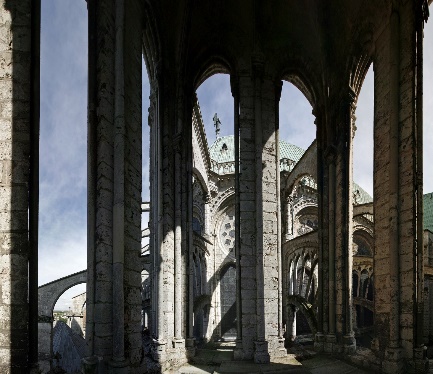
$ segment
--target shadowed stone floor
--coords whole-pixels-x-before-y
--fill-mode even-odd
[[[276,359],[268,364],[258,364],[248,361],[232,361],[234,344],[230,343],[219,343],[198,350],[196,355],[190,363],[170,372],[170,374],[203,374],[207,373],[220,374],[238,373],[259,374],[264,373],[268,374],[277,373],[304,374],[365,374],[369,373],[347,363],[330,356],[324,355],[316,355],[312,352],[308,351],[304,352],[303,359],[297,359],[298,354],[289,354],[284,358]]]

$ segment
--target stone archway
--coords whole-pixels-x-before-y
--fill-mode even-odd
[[[50,368],[50,362],[52,355],[52,341],[53,319],[53,310],[56,303],[60,296],[67,290],[73,286],[87,282],[87,269],[56,280],[41,286],[38,289],[38,332],[39,336],[38,341],[38,355],[39,367],[42,372],[47,372]]]

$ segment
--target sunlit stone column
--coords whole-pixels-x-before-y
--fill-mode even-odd
[[[256,335],[256,247],[255,223],[256,218],[254,213],[256,209],[255,192],[256,188],[255,155],[254,100],[254,87],[252,78],[249,76],[239,76],[239,96],[240,100],[239,117],[239,153],[240,167],[239,180],[240,192],[239,196],[240,202],[239,218],[240,222],[240,236],[239,249],[240,255],[241,277],[242,327],[242,335],[243,359],[253,359],[254,355],[254,342]]]
[[[183,290],[182,267],[182,192],[180,180],[182,175],[181,164],[182,157],[180,143],[180,136],[175,143],[175,180],[179,182],[175,184],[175,239],[174,256],[175,278],[174,292],[175,296],[174,303],[174,338],[173,343],[174,347],[184,346],[185,340],[184,342],[182,331],[182,308]]]

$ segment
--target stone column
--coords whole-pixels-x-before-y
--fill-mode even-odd
[[[114,116],[113,109],[114,75],[114,32],[114,3],[110,6],[92,1],[89,4],[89,33],[92,37],[89,44],[89,72],[88,87],[89,93],[88,122],[88,249],[87,316],[87,331],[86,340],[89,347],[89,355],[108,360],[112,354],[112,291],[113,287],[112,278],[112,271],[113,243],[112,239],[113,209],[113,138]],[[98,51],[100,44],[106,45]],[[100,29],[105,29],[105,33],[101,33]],[[104,76],[108,71],[112,72]],[[104,106],[99,105],[103,102]]]
[[[315,337],[314,347],[318,351],[323,351],[325,347],[325,337],[328,332],[328,277],[329,273],[328,254],[329,253],[328,240],[329,235],[327,230],[328,222],[328,174],[327,162],[325,162],[325,131],[324,127],[325,123],[322,122],[321,108],[317,105],[312,112],[315,116],[317,153],[317,179],[318,201],[318,215],[319,225],[318,236],[319,240],[318,257],[318,292],[317,296],[318,304],[318,330]]]
[[[427,21],[428,15],[427,2],[418,2],[416,5],[414,26],[416,38],[416,61],[415,65],[416,73],[415,92],[416,108],[415,127],[416,149],[416,172],[415,179],[417,220],[416,225],[416,277],[416,325],[414,355],[414,362],[415,370],[422,371],[426,371],[428,367],[427,362],[426,350],[424,344],[424,294],[424,257],[428,257],[428,252],[424,252],[424,233],[423,210],[423,36],[424,21]]]
[[[155,317],[155,329],[157,338],[155,356],[161,365],[161,369],[164,373],[169,367],[183,364],[186,360],[185,345],[194,345],[190,338],[192,330],[192,302],[189,297],[189,277],[191,268],[189,258],[192,247],[192,173],[191,167],[192,148],[191,144],[192,114],[191,95],[176,92],[176,80],[165,64],[158,64],[156,68],[155,81],[152,85],[151,105],[154,117],[151,132],[151,160],[150,169],[151,191],[151,231],[153,279],[152,291],[153,295],[152,300]]]
[[[235,76],[231,76],[230,82],[231,84],[231,89],[234,100],[234,130],[235,174],[235,242],[236,270],[236,312],[237,324],[236,329],[237,331],[236,346],[234,353],[234,359],[243,359],[242,334],[242,307],[241,290],[242,288],[241,283],[242,279],[241,274],[241,265],[240,242],[241,237],[240,235],[241,231],[240,224],[240,191],[239,162],[239,79]]]
[[[254,342],[256,335],[256,320],[257,316],[256,307],[256,245],[255,222],[256,218],[254,214],[256,210],[255,201],[256,180],[255,159],[255,146],[254,107],[254,88],[253,81],[250,76],[239,76],[239,93],[240,101],[239,124],[240,150],[239,185],[242,192],[239,197],[240,201],[240,210],[239,214],[240,226],[240,241],[239,245],[241,272],[242,330],[243,359],[253,359],[254,355]]]
[[[124,287],[123,280],[124,276],[125,254],[125,152],[126,145],[125,142],[126,135],[125,116],[125,85],[124,46],[125,12],[123,0],[115,0],[115,62],[114,66],[115,70],[114,90],[114,126],[113,153],[114,157],[113,164],[113,220],[112,229],[113,235],[112,292],[113,308],[112,312],[113,320],[113,342],[111,366],[118,368],[124,368],[127,364],[125,356],[125,348],[124,344],[125,340],[124,321],[125,314],[124,307]]]
[[[269,362],[270,356],[276,357],[285,355],[284,342],[279,333],[281,294],[279,290],[281,258],[278,246],[280,242],[278,226],[280,217],[278,213],[279,192],[278,179],[279,170],[278,149],[278,131],[275,114],[278,107],[275,82],[264,76],[262,61],[256,60],[253,64],[254,92],[255,149],[256,187],[256,255],[257,305],[257,332],[255,346],[254,360],[258,363]]]
[[[166,361],[166,321],[165,316],[164,273],[166,266],[165,262],[167,254],[174,242],[173,221],[170,208],[174,209],[174,195],[163,195],[163,188],[173,193],[174,185],[170,178],[174,172],[171,167],[163,168],[163,160],[174,161],[171,154],[167,151],[171,146],[171,136],[166,136],[164,127],[167,115],[166,103],[169,99],[166,97],[165,76],[162,65],[156,65],[155,70],[155,79],[151,84],[151,89],[149,113],[150,137],[150,163],[149,167],[150,193],[150,243],[151,249],[150,254],[152,266],[152,294],[151,298],[152,308],[152,333],[157,339],[154,355],[156,360],[162,362]],[[169,220],[163,221],[164,210],[164,201],[168,207],[167,212]],[[164,242],[164,232],[168,233],[167,238]]]
[[[195,352],[195,339],[193,330],[194,324],[194,279],[195,265],[193,257],[194,249],[194,243],[192,226],[193,212],[193,174],[192,170],[193,164],[193,156],[192,133],[193,129],[192,122],[192,109],[195,102],[195,95],[187,90],[183,94],[187,108],[187,113],[184,119],[186,126],[182,127],[183,143],[187,145],[184,150],[183,173],[183,177],[180,181],[184,186],[184,201],[183,205],[184,215],[184,227],[185,239],[184,243],[186,252],[188,255],[188,268],[187,321],[187,335],[185,344],[188,350],[188,356],[194,356]],[[201,276],[197,273],[197,277]]]
[[[174,295],[175,293],[174,305],[174,335],[173,346],[175,347],[184,346],[185,342],[183,338],[182,327],[182,306],[183,292],[182,265],[182,190],[180,181],[182,177],[181,163],[182,159],[181,146],[181,139],[179,136],[176,140],[175,149],[175,180],[179,182],[175,184],[175,194],[174,198],[175,202],[175,244],[174,253],[175,280]]]
[[[398,373],[402,371],[402,353],[400,348],[399,305],[399,251],[398,220],[398,170],[399,116],[398,112],[399,100],[398,90],[399,74],[398,60],[399,56],[398,36],[399,32],[399,15],[393,11],[390,22],[376,43],[377,53],[375,64],[375,89],[374,158],[374,212],[375,216],[374,229],[374,244],[375,304],[375,339],[371,347],[379,352],[387,349],[385,371]]]
[[[89,261],[88,284],[90,293],[88,297],[88,320],[87,337],[91,348],[90,355],[100,356],[100,361],[114,372],[124,372],[129,365],[139,365],[141,349],[140,319],[141,303],[140,291],[141,283],[139,254],[141,246],[141,60],[141,8],[138,1],[128,2],[127,7],[123,0],[119,0],[114,3],[98,2],[92,12],[96,25],[92,32],[94,39],[89,45],[89,166],[92,173],[89,178],[89,242],[88,255]]]
[[[335,194],[335,251],[336,323],[337,342],[346,353],[351,353],[355,351],[356,347],[356,343],[353,330],[352,305],[352,275],[353,253],[352,247],[353,235],[353,196],[352,192],[353,178],[353,140],[355,125],[354,126],[355,118],[354,116],[355,108],[354,102],[356,97],[353,91],[349,88],[349,92],[342,99],[340,109],[340,126],[338,130],[335,175],[335,188],[337,192]]]
[[[150,197],[149,225],[150,231],[149,239],[150,265],[150,272],[151,302],[150,331],[153,336],[158,336],[157,310],[158,306],[158,299],[159,295],[158,291],[159,257],[158,259],[159,249],[158,240],[159,236],[158,225],[158,220],[160,212],[159,189],[160,184],[159,181],[160,176],[157,172],[160,161],[160,143],[158,116],[158,99],[159,93],[157,80],[150,83],[150,104],[148,110],[148,124],[150,128],[149,143],[149,175]]]
[[[297,295],[299,293],[297,292],[298,282],[297,276],[298,270],[298,263],[299,259],[294,261],[294,265],[293,269],[292,280],[291,294],[293,295]]]
[[[296,337],[296,307],[293,305],[289,305],[291,306],[288,306],[287,328],[286,337],[289,341],[294,341]]]
[[[326,269],[328,269],[327,282],[327,299],[323,302],[327,304],[325,309],[327,312],[327,333],[325,338],[326,342],[324,346],[324,351],[330,353],[334,351],[336,342],[337,344],[336,329],[336,284],[335,263],[336,259],[335,240],[335,210],[336,188],[335,183],[336,173],[335,158],[336,160],[335,148],[329,145],[326,151],[327,163],[326,161],[327,169],[326,176],[328,196],[327,197],[327,205],[326,210],[327,214],[326,221],[329,225],[323,229],[327,231],[327,237],[328,239],[327,246],[322,248],[322,253],[327,250],[327,260]]]
[[[29,201],[29,208],[28,212],[29,218],[29,263],[28,267],[29,281],[29,364],[31,370],[38,371],[38,351],[39,333],[41,325],[38,316],[38,272],[39,210],[39,150],[40,128],[39,117],[40,119],[40,36],[41,14],[41,0],[31,1],[31,37],[31,79],[30,83],[32,91],[30,107],[30,121],[31,125],[30,140],[31,144],[30,149]]]
[[[419,199],[422,188],[422,168],[421,155],[418,147],[422,147],[422,134],[420,116],[423,110],[418,105],[422,100],[422,85],[420,86],[419,58],[423,47],[417,44],[417,36],[419,43],[420,31],[418,22],[422,22],[422,13],[417,14],[419,4],[402,3],[393,7],[388,24],[376,41],[375,74],[374,179],[375,247],[374,259],[375,289],[375,339],[372,346],[378,353],[383,352],[382,369],[384,373],[426,372],[427,366],[419,323],[423,321],[417,312],[422,309],[422,240],[418,241],[422,216]]]
[[[278,277],[278,337],[280,345],[284,346],[283,329],[283,268],[284,268],[282,260],[282,219],[281,208],[282,206],[281,201],[280,158],[280,149],[279,144],[280,140],[279,135],[279,102],[281,97],[282,85],[283,85],[281,81],[277,81],[274,88],[275,100],[274,108],[275,114],[275,135],[276,153],[275,157],[276,167],[277,198],[277,255]]]

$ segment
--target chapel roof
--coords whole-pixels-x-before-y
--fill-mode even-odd
[[[210,146],[209,151],[211,160],[215,162],[220,164],[225,163],[230,163],[234,162],[234,135],[229,135],[217,138],[215,142]],[[280,159],[288,159],[294,161],[296,164],[305,152],[302,148],[282,140],[280,140]]]
[[[354,203],[357,204],[362,204],[369,203],[373,202],[373,198],[361,187],[356,183],[354,181],[353,184],[352,189],[354,193]]]
[[[209,151],[211,162],[211,167],[214,172],[218,174],[229,174],[234,173],[234,134],[217,138],[215,142],[210,146]],[[279,141],[280,150],[280,160],[291,160],[295,164],[299,161],[305,152],[302,148],[282,140]],[[354,182],[352,187],[356,204],[363,204],[373,202],[372,198],[364,189]],[[287,165],[281,161],[280,166],[280,171],[286,170]],[[433,225],[433,202],[432,204],[432,227]],[[291,171],[291,167],[290,169],[287,171]]]

